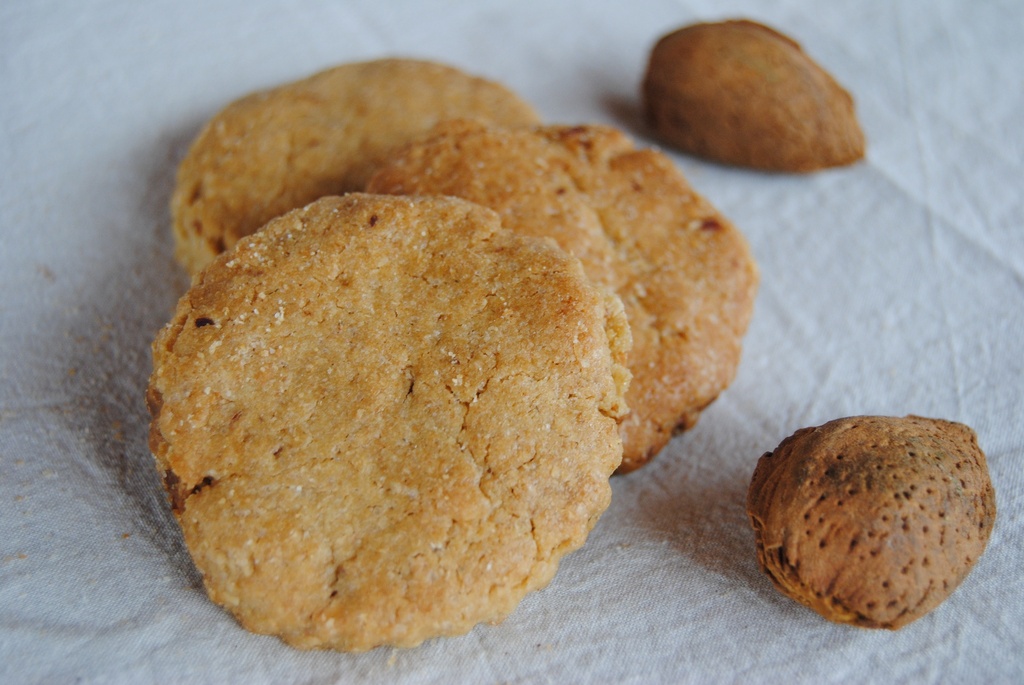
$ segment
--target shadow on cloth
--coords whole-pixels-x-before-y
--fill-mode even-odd
[[[753,442],[752,438],[744,434],[744,426],[730,426],[729,417],[720,412],[711,417],[704,417],[696,430],[675,439],[652,463],[625,477],[634,481],[635,525],[654,537],[666,539],[681,555],[742,591],[775,601],[777,594],[757,565],[753,531],[746,513],[746,495],[753,469],[760,454],[757,449],[735,444],[738,440]]]
[[[80,296],[70,328],[74,342],[68,362],[75,371],[66,390],[75,407],[75,415],[66,417],[70,429],[85,433],[81,448],[91,464],[83,464],[92,480],[119,493],[121,497],[107,497],[124,510],[132,532],[143,536],[164,555],[190,586],[201,588],[203,583],[185,547],[180,529],[171,513],[148,446],[149,417],[144,399],[151,367],[150,345],[157,331],[171,316],[176,300],[188,287],[188,277],[173,259],[173,242],[169,226],[169,202],[177,166],[200,125],[196,123],[158,135],[134,149],[136,154],[126,160],[140,189],[137,204],[120,215],[112,215],[106,220],[116,225],[108,231],[117,238],[109,251],[108,266]]]

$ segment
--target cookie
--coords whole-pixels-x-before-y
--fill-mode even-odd
[[[212,600],[230,610],[248,630],[279,636],[296,647],[361,651],[381,645],[412,646],[431,637],[464,633],[477,623],[501,621],[527,593],[549,583],[562,556],[580,546],[610,499],[609,478],[622,458],[617,418],[623,413],[629,331],[618,298],[591,285],[577,260],[549,242],[502,230],[496,213],[455,198],[401,198],[353,194],[322,199],[277,218],[221,256],[197,276],[153,344],[154,369],[147,394],[152,415],[150,443],[186,542]]]
[[[986,462],[974,431],[961,423],[913,416],[903,417],[858,416],[834,420],[818,427],[799,430],[759,460],[748,491],[747,510],[755,532],[759,565],[780,591],[832,621],[871,628],[897,629],[927,614],[941,604],[963,581],[986,548],[996,517],[995,497]]]
[[[361,190],[379,158],[392,147],[408,142],[444,118],[465,117],[506,125],[538,122],[534,109],[505,87],[444,65],[408,59],[384,59],[338,66],[293,83],[243,97],[214,116],[201,131],[180,165],[171,204],[177,259],[193,274],[240,238],[251,233],[271,219],[323,196]]]
[[[580,258],[591,279],[616,291],[623,300],[635,343],[628,363],[633,377],[626,399],[631,411],[622,424],[624,456],[620,472],[632,471],[647,462],[669,441],[674,432],[692,427],[703,409],[732,381],[739,362],[742,338],[751,316],[758,275],[749,247],[740,232],[694,190],[666,156],[654,150],[636,148],[622,132],[603,126],[497,128],[466,122],[441,123],[432,136],[407,146],[386,162],[367,184],[370,192],[456,195],[487,206],[500,213],[504,225],[524,235],[548,236]]]
[[[685,26],[664,36],[653,46],[641,88],[646,117],[655,133],[664,141],[682,151],[727,164],[779,172],[807,172],[854,163],[865,155],[865,140],[850,93],[804,52],[797,42],[771,28],[747,19]]]

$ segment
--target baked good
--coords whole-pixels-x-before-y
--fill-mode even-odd
[[[525,235],[549,237],[581,259],[588,277],[620,294],[635,340],[629,363],[633,378],[626,399],[631,411],[622,424],[624,455],[620,473],[641,467],[669,441],[674,432],[693,426],[702,410],[732,381],[739,361],[742,337],[750,320],[757,282],[757,268],[741,232],[690,187],[668,157],[651,149],[636,149],[624,133],[607,126],[560,126],[504,128],[454,120],[439,125],[431,136],[404,147],[380,167],[367,186],[370,192],[451,195],[465,198],[498,211],[505,226]]]
[[[177,258],[193,275],[221,252],[274,217],[326,195],[361,190],[378,159],[392,147],[409,141],[443,119],[459,116],[507,125],[538,122],[535,110],[504,86],[441,64],[409,59],[385,59],[340,65],[298,81],[243,97],[227,106],[205,125],[180,165],[171,204]]]
[[[153,345],[154,369],[147,394],[152,415],[150,443],[186,542],[212,600],[228,609],[251,631],[277,635],[293,646],[360,651],[381,645],[412,646],[432,636],[461,634],[480,622],[500,621],[529,592],[547,584],[564,554],[580,546],[610,499],[609,478],[622,458],[617,419],[622,415],[629,331],[617,297],[592,286],[575,259],[549,242],[506,232],[492,211],[454,198],[404,198],[354,194],[324,198],[276,219],[223,254],[198,275]]]
[[[864,157],[865,142],[851,95],[832,76],[806,54],[797,42],[767,26],[746,19],[685,26],[662,37],[652,48],[642,86],[643,103],[648,122],[662,140],[684,152],[728,164],[773,171],[806,172],[852,163]]]
[[[858,416],[831,421],[819,427],[801,429],[759,460],[749,488],[747,510],[755,532],[759,564],[780,591],[832,621],[865,627],[897,629],[923,616],[945,600],[966,577],[986,547],[996,516],[995,498],[985,458],[973,430],[960,423],[914,416],[901,417]]]

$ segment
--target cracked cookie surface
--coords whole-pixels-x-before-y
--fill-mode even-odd
[[[621,295],[635,341],[629,363],[633,378],[626,398],[631,411],[622,424],[624,451],[621,473],[638,468],[651,459],[677,432],[694,426],[702,410],[731,383],[739,362],[742,339],[751,316],[759,274],[743,235],[691,187],[665,154],[637,148],[619,130],[602,126],[553,126],[504,129],[456,120],[439,125],[430,136],[395,153],[368,182],[370,192],[454,195],[497,210],[505,226],[521,234],[549,237],[581,259],[588,277]]]
[[[496,213],[455,198],[410,198],[355,194],[321,200],[280,217],[224,254],[198,276],[153,344],[154,368],[148,394],[152,419],[150,443],[188,547],[211,596],[254,632],[276,634],[294,646],[360,651],[383,645],[412,646],[430,637],[465,633],[476,623],[504,618],[527,592],[548,584],[562,555],[580,546],[610,499],[609,477],[622,459],[617,419],[622,415],[629,333],[619,298],[590,284],[577,260],[548,242],[502,230]]]
[[[340,65],[298,81],[242,97],[215,115],[202,129],[180,166],[171,206],[177,258],[193,275],[220,253],[276,216],[323,196],[361,190],[378,160],[393,147],[410,141],[440,121],[454,117],[468,117],[503,125],[536,123],[539,119],[532,108],[504,86],[441,64],[411,59],[385,59]]]

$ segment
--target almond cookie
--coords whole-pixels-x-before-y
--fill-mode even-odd
[[[193,275],[221,252],[274,217],[323,196],[361,190],[378,159],[391,148],[411,140],[441,120],[459,116],[506,125],[536,123],[539,119],[533,109],[505,87],[444,65],[407,59],[385,59],[338,66],[294,83],[250,95],[227,106],[207,123],[181,163],[171,204],[177,258]]]
[[[865,627],[897,629],[919,618],[938,606],[965,578],[986,547],[996,516],[995,498],[984,455],[971,428],[954,422],[910,416],[903,418],[861,416],[836,420],[815,428],[801,429],[759,460],[748,493],[747,509],[756,535],[758,562],[780,591],[832,621]]]
[[[448,122],[438,126],[433,136],[405,147],[380,168],[367,186],[371,192],[455,195],[474,201],[498,211],[505,226],[525,235],[548,236],[580,258],[589,278],[618,292],[624,303],[634,342],[629,364],[633,377],[626,399],[631,411],[622,424],[624,455],[620,473],[642,466],[667,443],[675,431],[692,427],[702,410],[732,381],[740,358],[741,339],[750,320],[758,273],[747,243],[739,231],[696,192],[666,156],[654,150],[637,150],[623,133],[604,126],[496,128],[469,122]]]
[[[856,116],[852,96],[790,38],[766,26],[746,19],[686,26],[661,38],[652,49],[642,88],[646,117],[659,137],[683,151],[728,164],[773,171],[806,172],[853,163],[864,156],[865,138]]]
[[[617,418],[622,414],[629,332],[618,298],[591,285],[576,260],[549,242],[507,232],[492,211],[454,198],[402,198],[353,194],[322,199],[278,218],[222,255],[197,276],[153,346],[154,366],[148,393],[152,421],[150,443],[187,545],[212,598],[252,631],[279,636],[296,647],[361,651],[381,645],[412,646],[434,636],[462,634],[479,622],[501,621],[526,593],[548,584],[562,555],[579,547],[610,500],[609,478],[622,458]]]

